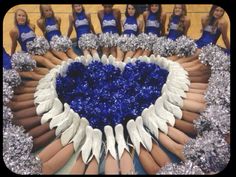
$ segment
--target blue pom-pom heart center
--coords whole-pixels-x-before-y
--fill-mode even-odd
[[[104,126],[109,125],[113,127],[120,123],[125,125],[127,121],[141,115],[142,111],[150,105],[155,103],[156,99],[161,95],[161,90],[168,76],[168,71],[159,67],[157,64],[142,62],[138,60],[134,63],[127,63],[123,71],[116,67],[110,64],[106,64],[96,61],[91,62],[90,64],[86,66],[79,62],[74,62],[70,64],[64,77],[59,75],[56,80],[56,88],[58,96],[62,103],[68,103],[72,109],[80,115],[80,117],[85,117],[93,128],[98,128],[103,131]]]

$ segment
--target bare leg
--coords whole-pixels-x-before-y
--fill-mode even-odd
[[[40,125],[41,124],[40,120],[41,122],[41,117],[37,116],[35,116],[33,117],[21,119],[15,119],[13,118],[12,120],[13,124],[20,126],[23,126],[26,131],[27,131],[35,127]]]
[[[188,62],[184,63],[180,63],[182,67],[186,68],[194,66],[198,64],[202,64],[201,63],[200,61],[196,59],[197,60],[195,60]]]
[[[119,169],[117,160],[113,158],[109,151],[108,151],[105,161],[105,175],[110,174],[119,174]]]
[[[34,100],[29,100],[25,101],[18,102],[10,101],[8,104],[8,105],[11,109],[13,111],[17,111],[31,107],[35,106],[34,105]]]
[[[130,154],[125,150],[124,151],[121,157],[120,161],[119,165],[120,163],[120,170],[122,175],[125,174],[123,175],[128,174],[132,174],[130,173],[135,172],[133,161],[133,160]]]
[[[142,53],[142,56],[150,56],[151,52],[152,51],[147,50],[143,50],[145,51]]]
[[[195,101],[185,99],[184,102],[182,109],[182,110],[186,110],[191,112],[200,113],[205,110],[206,106],[206,104],[197,102]]]
[[[103,55],[106,55],[108,57],[110,53],[109,48],[103,47],[102,50]]]
[[[46,58],[42,56],[36,55],[32,55],[32,58],[38,63],[39,63],[44,66],[50,69],[54,68],[56,65],[50,61]]]
[[[68,56],[66,55],[67,54],[61,51],[52,50],[52,53],[58,58],[62,60],[67,60],[68,58]]]
[[[192,62],[193,61],[198,60],[198,56],[192,56],[188,57],[184,57],[180,58],[177,60],[175,61],[181,64],[184,63]]]
[[[188,92],[191,93],[202,94],[203,96],[206,90],[203,90],[190,88]]]
[[[205,103],[204,95],[203,94],[193,93],[188,93],[190,92],[186,93],[187,98],[185,99],[187,99],[198,102],[203,103]]]
[[[166,164],[171,163],[171,160],[167,154],[153,141],[152,149],[151,152],[150,152],[153,158],[157,164],[161,167],[165,166]]]
[[[204,90],[206,90],[208,86],[208,84],[204,83],[191,83],[190,86],[190,88]]]
[[[41,163],[43,163],[47,161],[53,157],[56,153],[60,151],[63,147],[61,143],[60,137],[59,139],[54,140],[54,141],[44,148],[38,155],[39,159],[40,157]]]
[[[87,50],[83,50],[83,54],[85,57],[86,59],[89,54],[90,56],[90,52]]]
[[[139,159],[142,165],[142,166],[147,174],[156,174],[160,169],[160,167],[155,161],[152,157],[150,153],[141,145],[140,146],[140,150]]]
[[[123,61],[124,57],[124,52],[122,51],[121,50],[118,46],[117,48],[117,58],[115,58],[119,61]]]
[[[137,49],[135,53],[132,55],[134,55],[133,58],[139,58],[137,57],[142,56],[143,51],[140,47],[139,49]]]
[[[35,93],[36,89],[35,87],[26,87],[20,86],[14,89],[14,93],[17,94],[31,93]]]
[[[53,174],[63,167],[65,164],[71,157],[74,152],[73,144],[71,143],[67,145],[56,154],[50,159],[44,163],[43,162],[42,169],[43,174]]]
[[[188,111],[184,110],[182,112],[183,114],[182,119],[188,122],[193,123],[193,121],[199,118],[200,114]]]
[[[97,50],[96,49],[92,49],[90,50],[91,52],[93,57],[97,56],[98,54]]]
[[[117,48],[115,47],[113,47],[109,50],[111,51],[111,55],[116,58],[117,56]]]
[[[127,53],[126,51],[125,58],[126,60],[128,57],[132,58],[135,52],[136,51],[128,51]]]
[[[193,76],[202,76],[211,74],[210,70],[204,70],[206,69],[202,70],[198,70],[188,71],[188,73],[190,77]]]
[[[21,85],[21,86],[26,87],[37,87],[38,83],[38,81],[23,81]]]
[[[49,123],[45,123],[45,124],[40,125],[28,131],[27,133],[30,133],[28,134],[34,138],[36,138],[44,134],[49,131],[50,131]]]
[[[196,77],[190,77],[190,82],[197,82],[200,83],[198,82],[204,83],[208,83],[209,77],[211,76],[207,75],[206,76],[198,77],[200,76]]]
[[[174,61],[178,60],[180,58],[176,55],[171,56],[167,57],[167,59]]]
[[[40,136],[34,139],[33,140],[33,147],[32,152],[34,152],[43,147],[47,145],[52,141],[55,139],[55,129],[53,129]]]
[[[37,115],[36,110],[36,108],[35,107],[31,107],[31,108],[24,109],[16,112],[13,112],[13,117],[17,119],[27,118],[28,117],[32,117]]]
[[[177,143],[170,138],[166,135],[163,133],[159,131],[159,137],[157,137],[162,145],[167,149],[178,157],[182,160],[184,161],[185,159],[183,152],[183,145]]]
[[[26,78],[30,78],[37,81],[43,78],[45,76],[36,73],[33,71],[22,71],[18,72],[21,77]]]
[[[190,137],[185,134],[181,131],[173,127],[169,126],[168,127],[168,136],[178,143],[183,145],[187,143],[190,139]]]
[[[34,68],[34,72],[38,73],[36,74],[44,75],[48,74],[49,70],[49,69],[41,67],[36,67],[38,68]]]
[[[97,175],[99,171],[98,167],[98,163],[95,157],[93,157],[91,161],[90,161],[86,170],[85,174],[90,174]]]
[[[68,58],[74,59],[79,56],[74,52],[72,48],[69,48],[66,52],[66,54],[70,57]]]
[[[178,120],[177,118],[175,125],[176,128],[182,131],[187,134],[192,136],[196,136],[197,134],[196,129],[195,129],[193,124],[185,121],[183,120]]]
[[[79,174],[77,175],[81,174],[84,174],[85,168],[85,164],[82,159],[81,152],[80,152],[77,158],[76,162],[73,166],[70,172],[70,174]]]
[[[52,63],[56,65],[60,65],[62,61],[58,58],[53,55],[49,50],[48,52],[43,55],[45,57],[49,59]]]
[[[12,100],[13,101],[17,102],[29,100],[34,100],[34,93],[24,93],[26,94],[14,95],[14,96]]]

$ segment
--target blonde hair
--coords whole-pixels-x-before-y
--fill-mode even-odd
[[[46,26],[45,24],[46,22],[46,18],[43,11],[43,5],[47,5],[51,8],[52,12],[52,17],[56,22],[57,26],[58,25],[58,21],[55,16],[53,9],[52,10],[51,5],[45,4],[40,4],[39,8],[40,12],[40,16],[41,14],[40,19],[44,20],[43,21],[43,24],[42,25],[45,30]]]
[[[18,24],[17,21],[17,13],[20,11],[24,12],[26,17],[26,21],[25,24],[29,25],[30,21],[28,17],[28,16],[27,12],[23,9],[18,9],[15,11],[14,18],[14,24],[17,25]]]

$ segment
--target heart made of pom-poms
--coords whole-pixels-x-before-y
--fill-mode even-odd
[[[56,89],[58,94],[58,98],[64,103],[68,103],[73,110],[83,117],[86,117],[92,127],[103,130],[104,126],[109,125],[114,126],[120,123],[125,125],[128,120],[135,118],[140,115],[145,108],[149,107],[149,105],[154,103],[159,96],[161,96],[161,91],[162,87],[166,81],[168,75],[168,71],[159,67],[157,64],[142,62],[138,60],[134,63],[127,63],[123,71],[119,68],[109,64],[104,64],[98,61],[94,61],[86,66],[79,62],[75,62],[71,63],[67,70],[66,75],[64,76],[59,75],[56,80]]]

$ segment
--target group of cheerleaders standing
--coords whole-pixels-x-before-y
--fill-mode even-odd
[[[46,38],[38,38],[35,33],[35,25],[29,23],[29,19],[26,11],[19,9],[15,11],[15,26],[10,32],[10,36],[12,40],[11,55],[15,53],[16,47],[18,42],[24,52],[28,52],[37,63],[37,67],[30,71],[19,71],[21,78],[29,78],[32,80],[24,80],[21,85],[14,90],[14,96],[8,105],[14,113],[13,123],[17,125],[22,125],[33,138],[34,146],[34,151],[49,145],[37,155],[41,160],[43,169],[43,173],[48,174],[54,173],[58,170],[63,167],[64,163],[58,159],[68,159],[73,152],[73,145],[62,147],[60,141],[56,140],[49,144],[55,137],[55,130],[49,128],[49,123],[41,124],[41,116],[37,115],[34,103],[34,96],[39,80],[45,76],[50,70],[69,58],[74,59],[79,56],[73,50],[70,38],[74,26],[77,37],[76,42],[86,58],[100,58],[98,54],[97,49],[101,46],[102,54],[107,56],[112,55],[118,60],[122,61],[132,57],[137,58],[140,56],[151,56],[154,43],[152,43],[146,48],[139,44],[139,35],[144,33],[148,36],[157,37],[165,36],[170,39],[174,40],[183,35],[187,35],[191,22],[187,15],[186,5],[180,4],[176,4],[169,19],[167,34],[165,28],[166,18],[166,14],[162,12],[162,6],[159,4],[150,4],[147,11],[143,12],[143,19],[139,18],[140,15],[136,9],[136,5],[128,4],[125,11],[125,18],[121,20],[121,13],[119,9],[115,9],[112,4],[103,4],[103,9],[97,13],[102,29],[102,34],[96,35],[92,24],[90,14],[86,12],[81,4],[72,4],[72,14],[69,15],[69,28],[66,36],[62,36],[60,29],[61,21],[60,17],[54,15],[51,5],[40,5],[40,10],[41,16],[36,23]],[[227,22],[223,19],[224,11],[221,7],[213,5],[208,15],[202,17],[202,36],[196,42],[198,49],[194,55],[187,57],[170,56],[166,58],[179,63],[188,73],[191,84],[183,103],[182,109],[183,115],[181,120],[177,119],[174,127],[168,126],[168,135],[160,132],[158,139],[162,145],[179,158],[184,161],[183,147],[190,138],[190,137],[197,135],[193,125],[193,121],[199,118],[200,113],[204,110],[206,106],[204,98],[204,93],[207,88],[210,75],[210,67],[202,64],[198,59],[199,52],[202,47],[212,43],[215,45],[221,34],[227,50],[230,48],[229,40],[227,36]],[[149,174],[154,174],[163,166],[171,161],[167,154],[159,147],[157,143],[153,142],[153,146],[150,152],[145,149],[141,144],[140,148],[139,159],[145,171]],[[109,150],[105,159],[105,174],[133,174],[135,170],[130,153],[127,148],[118,159],[114,158]],[[99,174],[99,162],[94,156],[89,164],[84,164],[80,153],[76,162],[71,170],[72,174]],[[5,69],[11,69],[11,64],[10,57],[3,48],[4,54],[3,58]],[[37,48],[35,43],[37,43],[43,45]]]

